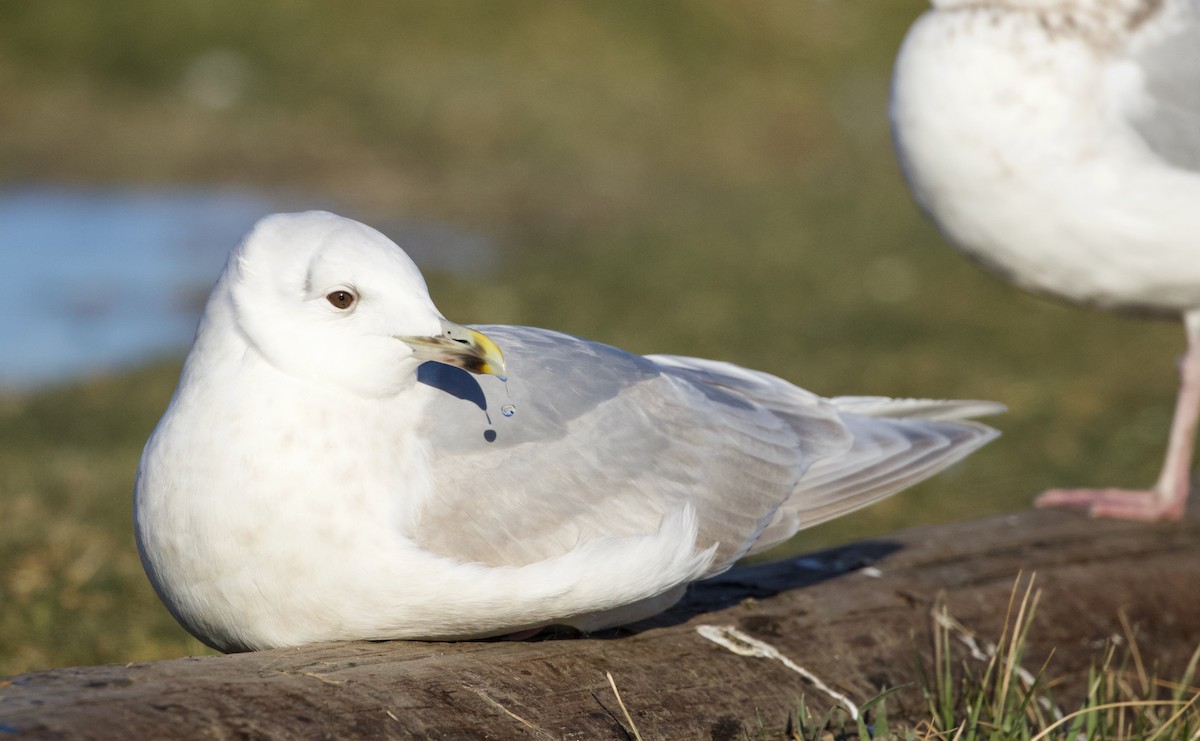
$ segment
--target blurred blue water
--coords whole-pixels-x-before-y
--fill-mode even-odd
[[[150,357],[183,350],[190,343],[202,303],[232,247],[258,218],[273,211],[332,206],[328,204],[280,198],[243,190],[86,190],[40,187],[0,191],[0,278],[6,298],[0,317],[0,389],[19,390],[143,362]],[[402,243],[421,266],[470,272],[491,266],[493,251],[489,241],[447,225],[374,225]]]

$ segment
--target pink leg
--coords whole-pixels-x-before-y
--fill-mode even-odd
[[[1035,502],[1037,507],[1058,506],[1086,507],[1092,516],[1140,520],[1179,520],[1183,515],[1189,490],[1191,461],[1193,453],[1197,420],[1200,410],[1200,311],[1185,314],[1188,345],[1180,367],[1181,381],[1163,469],[1154,489],[1139,491],[1112,489],[1053,489],[1042,494]]]

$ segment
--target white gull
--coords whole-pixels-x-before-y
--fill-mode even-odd
[[[1185,508],[1200,395],[1200,0],[934,0],[933,7],[912,26],[896,61],[891,106],[892,125],[899,158],[914,195],[953,243],[974,259],[1023,288],[1079,304],[1183,318],[1188,342],[1165,462],[1156,485],[1146,491],[1058,489],[1043,493],[1037,504],[1088,507],[1093,515],[1143,519],[1179,519]]]
[[[399,247],[370,227],[327,213],[273,215],[261,221],[232,253],[206,307],[174,397],[143,452],[135,492],[136,535],[145,568],[163,602],[192,634],[221,651],[247,650],[343,639],[458,639],[524,632],[556,623],[593,631],[653,615],[677,601],[689,582],[719,573],[742,557],[780,543],[797,531],[861,507],[936,473],[995,437],[994,429],[959,418],[1000,411],[995,403],[849,397],[823,399],[777,378],[726,363],[672,356],[636,356],[606,345],[546,330],[511,326],[468,328],[446,321],[433,305],[419,270]]]

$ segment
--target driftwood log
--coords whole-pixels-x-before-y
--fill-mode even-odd
[[[615,635],[545,639],[531,642],[411,643],[338,643],[219,657],[187,658],[154,663],[57,669],[0,680],[0,734],[32,738],[429,738],[628,739],[633,735],[606,673],[610,674],[643,739],[781,738],[802,694],[810,707],[828,708],[829,695],[795,670],[798,666],[856,703],[916,679],[915,652],[929,654],[931,608],[941,593],[952,616],[984,637],[998,638],[1017,574],[1036,572],[1043,595],[1030,637],[1029,667],[1036,670],[1051,648],[1055,650],[1051,674],[1075,672],[1097,659],[1106,639],[1122,633],[1120,614],[1136,627],[1143,661],[1177,672],[1200,641],[1200,520],[1193,514],[1180,523],[1151,525],[1093,520],[1070,513],[1039,511],[918,529],[770,565],[736,570],[693,588],[683,604],[653,621]],[[732,625],[779,657],[746,656],[705,636]],[[919,719],[923,702],[915,688],[889,698],[889,715]]]

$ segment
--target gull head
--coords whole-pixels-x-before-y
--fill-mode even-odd
[[[357,222],[324,211],[274,215],[261,219],[232,254],[217,289],[224,285],[232,301],[232,318],[238,334],[254,352],[284,374],[316,383],[336,386],[354,394],[373,397],[392,396],[412,384],[417,366],[430,360],[505,378],[504,358],[495,343],[480,332],[446,320],[431,301],[423,275],[402,249],[380,232]]]

